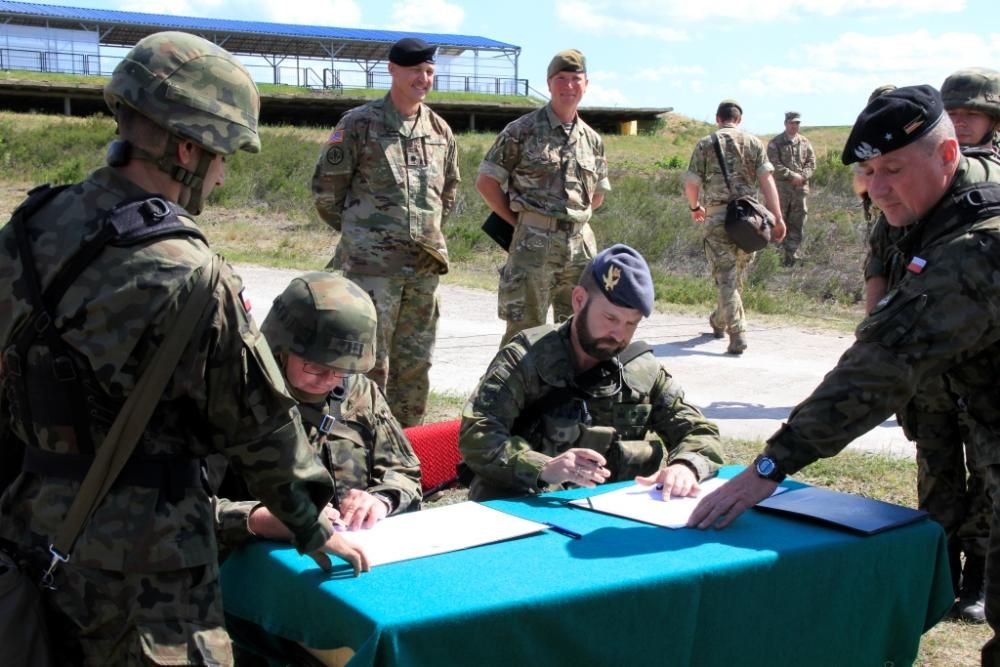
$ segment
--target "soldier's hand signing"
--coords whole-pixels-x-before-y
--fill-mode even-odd
[[[748,467],[743,471],[716,490],[706,496],[699,502],[688,521],[687,526],[705,529],[715,525],[720,529],[726,527],[746,510],[773,493],[779,483],[759,476],[752,468]]]
[[[674,464],[661,469],[657,473],[647,476],[637,476],[634,480],[641,485],[648,486],[656,484],[657,489],[662,489],[662,500],[669,500],[671,496],[692,496],[697,494],[700,490],[697,478],[693,470],[687,464]]]
[[[560,484],[566,482],[570,482],[578,486],[591,488],[607,480],[610,476],[610,472],[604,467],[607,463],[605,458],[596,451],[585,448],[571,448],[555,457],[545,464],[540,474],[541,479],[550,484]]]
[[[353,567],[354,576],[358,576],[362,572],[369,572],[370,568],[367,557],[362,548],[347,541],[341,534],[334,532],[320,550],[309,554],[321,569],[328,571],[332,569],[332,562],[327,554],[334,554],[345,560]]]
[[[341,520],[350,530],[367,529],[372,527],[387,515],[388,509],[383,502],[366,491],[358,489],[351,489],[345,497],[340,501]]]

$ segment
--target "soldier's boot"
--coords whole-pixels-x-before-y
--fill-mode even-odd
[[[712,334],[715,339],[720,339],[724,338],[725,334],[725,328],[717,324],[715,317],[716,313],[714,312],[709,315],[709,322],[712,329]]]
[[[784,267],[793,267],[798,259],[797,251],[789,248],[784,248],[784,255],[782,263]]]
[[[956,604],[957,618],[972,623],[980,624],[986,622],[985,611],[985,557],[966,554],[966,558],[962,573],[961,585],[958,602]]]
[[[745,333],[744,332],[729,333],[730,341],[727,351],[727,354],[740,355],[748,348]]]

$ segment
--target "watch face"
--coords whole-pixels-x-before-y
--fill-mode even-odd
[[[776,465],[774,461],[768,457],[762,457],[757,461],[756,469],[759,475],[763,477],[768,477],[776,470]]]

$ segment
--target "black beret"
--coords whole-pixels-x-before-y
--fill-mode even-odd
[[[623,244],[616,244],[597,254],[592,261],[590,271],[599,288],[608,300],[618,306],[639,310],[646,318],[651,314],[654,301],[654,290],[651,273],[645,260],[636,250]]]
[[[428,62],[433,64],[437,48],[418,38],[404,38],[397,41],[391,48],[389,54],[389,61],[400,66],[409,67]]]
[[[939,123],[945,112],[939,92],[929,84],[897,88],[874,98],[858,116],[843,150],[842,162],[846,165],[871,159],[904,147],[924,136]]]

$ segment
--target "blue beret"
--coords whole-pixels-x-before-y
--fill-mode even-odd
[[[928,84],[898,88],[875,97],[858,116],[843,150],[842,162],[846,165],[871,159],[904,147],[925,135],[939,123],[944,113],[942,100],[937,90]]]
[[[616,244],[597,254],[592,261],[590,270],[595,281],[605,297],[615,305],[638,310],[647,317],[651,314],[654,301],[654,290],[651,273],[645,260],[635,249],[623,244]]]
[[[397,41],[391,48],[389,54],[389,62],[405,67],[414,66],[425,62],[434,63],[437,48],[418,38],[404,38]]]

